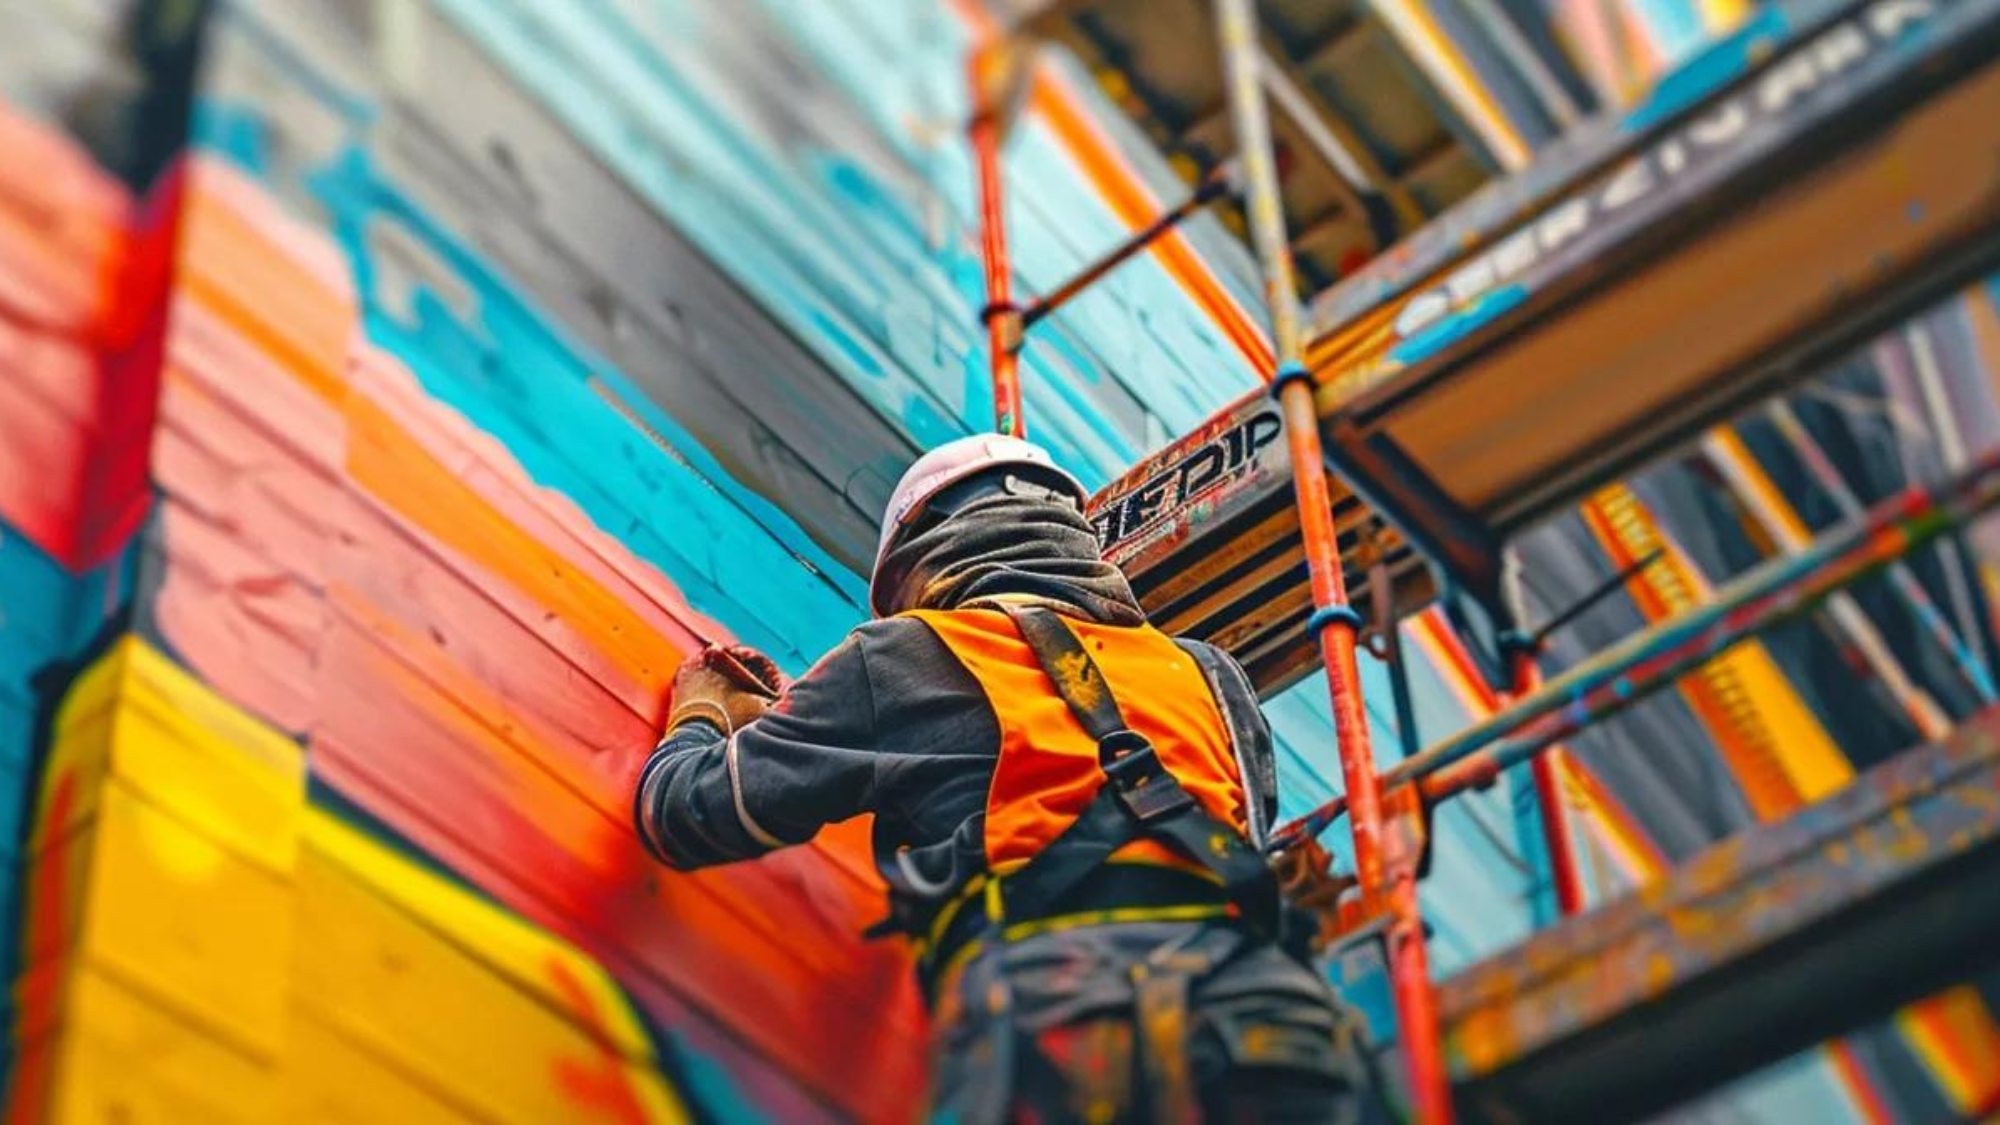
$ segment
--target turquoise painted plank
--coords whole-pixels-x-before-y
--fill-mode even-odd
[[[734,484],[725,470],[607,363],[585,354],[420,207],[394,190],[362,152],[350,151],[316,181],[355,269],[369,336],[404,361],[427,389],[507,445],[535,481],[569,495],[601,526],[662,570],[696,609],[725,622],[738,635],[799,670],[856,619],[866,588],[822,551],[790,518]],[[420,286],[405,321],[402,311],[384,308],[365,232],[377,222],[392,222],[432,251],[475,298],[472,319],[464,323],[445,298]],[[602,380],[667,441],[671,451],[659,447],[592,389],[591,380]]]
[[[83,647],[109,615],[119,609],[129,594],[126,563],[121,559],[77,575],[4,522],[0,522],[0,691],[12,691],[25,699],[30,678],[51,664],[67,659]]]

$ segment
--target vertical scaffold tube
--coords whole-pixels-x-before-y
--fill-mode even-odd
[[[990,47],[973,49],[967,66],[972,115],[968,133],[977,175],[981,228],[981,242],[987,302],[980,315],[988,334],[997,431],[1019,437],[1026,437],[1017,354],[1021,332],[1021,316],[1011,297],[1011,267],[1004,218],[1004,200],[1000,166],[1002,131],[999,107],[993,104],[991,76],[986,71],[996,63]]]
[[[1540,824],[1550,864],[1550,874],[1559,913],[1566,917],[1581,912],[1585,900],[1583,884],[1564,803],[1556,749],[1531,759],[1531,778],[1537,801]],[[1517,650],[1513,655],[1511,696],[1515,701],[1530,696],[1541,686],[1541,674],[1535,654]]]
[[[1310,617],[1325,662],[1359,880],[1365,892],[1381,895],[1390,913],[1388,951],[1401,1046],[1417,1121],[1429,1125],[1450,1122],[1452,1113],[1415,884],[1415,856],[1400,854],[1406,844],[1386,837],[1382,815],[1382,797],[1359,688],[1356,635],[1361,620],[1348,603],[1321,449],[1312,381],[1302,359],[1299,312],[1261,82],[1261,52],[1251,0],[1215,0],[1224,78],[1246,184],[1249,227],[1262,270],[1277,362],[1273,385],[1284,419],[1315,609]]]

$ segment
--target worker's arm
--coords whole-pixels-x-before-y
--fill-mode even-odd
[[[649,850],[665,864],[686,869],[752,858],[779,847],[805,842],[823,826],[872,809],[876,767],[873,694],[859,638],[851,636],[792,686],[777,706],[725,737],[726,718],[697,713],[670,730],[643,770],[635,799],[635,826]]]

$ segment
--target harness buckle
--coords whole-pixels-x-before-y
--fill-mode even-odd
[[[1194,799],[1159,762],[1155,747],[1142,735],[1129,729],[1121,729],[1109,733],[1099,740],[1100,764],[1113,787],[1116,798],[1129,813],[1144,824],[1195,805]]]

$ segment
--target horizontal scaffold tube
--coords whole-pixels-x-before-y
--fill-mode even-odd
[[[1549,681],[1540,691],[1400,763],[1383,774],[1385,788],[1416,782],[1426,798],[1434,801],[1489,782],[1501,772],[1675,681],[1679,676],[1754,633],[1805,612],[1832,593],[1873,574],[1984,511],[2000,505],[2000,451],[1994,451],[1961,474],[1935,486],[1911,488],[1828,532],[1799,554],[1766,560],[1721,588],[1710,602],[1631,636]],[[1317,834],[1345,812],[1345,799],[1337,798],[1283,828],[1273,839],[1274,850]]]

